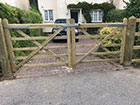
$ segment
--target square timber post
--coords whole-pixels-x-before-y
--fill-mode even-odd
[[[2,19],[0,19],[0,62],[1,66],[0,64],[4,78],[13,78],[13,76],[11,68],[10,61],[8,57],[8,52],[6,44],[6,40],[5,39],[3,27],[2,23]]]
[[[136,28],[136,18],[133,16],[129,18],[128,23],[126,36],[125,41],[124,53],[123,64],[127,66],[131,65],[132,61],[133,49],[134,44],[134,40]]]

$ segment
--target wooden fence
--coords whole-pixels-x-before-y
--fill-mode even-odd
[[[135,62],[140,61],[140,59],[132,59],[133,49],[140,49],[140,46],[133,46],[134,44],[134,35],[139,36],[140,36],[139,32],[135,33],[136,23],[136,22],[140,22],[140,20],[135,18],[136,17],[131,17],[128,19],[124,19],[122,23],[94,23],[80,24],[75,24],[75,20],[67,20],[67,24],[14,24],[9,24],[7,19],[1,20],[0,21],[0,49],[1,47],[0,56],[0,60],[2,69],[4,76],[8,76],[12,75],[12,73],[17,71],[17,70],[23,66],[26,67],[32,67],[49,66],[68,65],[68,67],[74,67],[79,64],[81,63],[102,62],[108,62],[117,61],[121,63],[119,64],[129,65],[133,62]],[[42,28],[40,29],[47,28],[48,27],[55,28],[59,28],[56,32],[49,36],[45,36],[31,37],[24,32],[23,29],[35,29]],[[86,29],[89,28],[101,28],[104,27],[115,27],[111,34],[105,35],[93,35],[88,33]],[[56,57],[60,62],[51,63],[43,64],[27,64],[27,62],[31,59],[49,58],[50,57]],[[12,41],[30,41],[36,45],[36,47],[28,47],[16,48],[12,45]],[[54,39],[67,39],[67,45],[65,46],[48,46],[48,43]],[[76,45],[75,39],[85,39],[88,38],[92,40],[96,44],[88,45]],[[101,56],[108,55],[112,55],[112,58],[96,59],[90,60],[86,60],[87,55],[88,56],[93,56],[91,55]],[[119,37],[121,42],[119,43],[115,43],[107,44],[103,43],[113,37]],[[14,52],[17,51],[29,51],[27,50],[32,51],[29,55],[25,56],[15,56]],[[56,54],[50,49],[67,49],[68,54]],[[86,53],[76,53],[76,48],[90,48],[90,50]],[[42,50],[47,51],[48,51],[50,55],[51,56],[34,56]],[[67,30],[67,36],[57,36],[57,34],[61,32],[61,31],[66,28]],[[84,34],[77,36],[75,35],[75,28],[77,28]],[[11,35],[11,31],[17,33],[21,35],[20,37],[12,37]],[[120,49],[116,51],[110,51],[108,48],[110,47],[119,47]],[[118,35],[114,34],[119,31],[122,30],[122,34]],[[98,52],[99,48],[103,48],[104,52]],[[68,60],[66,61],[61,57],[67,56]],[[36,40],[46,40],[42,43],[40,43]],[[17,60],[21,60],[21,62],[17,63],[16,62]],[[80,56],[80,58],[76,59],[77,56]]]

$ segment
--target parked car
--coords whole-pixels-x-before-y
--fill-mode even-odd
[[[55,24],[66,24],[67,19],[56,19],[54,23]],[[59,36],[66,36],[67,34],[67,29],[65,28],[58,34],[56,35]],[[56,41],[66,41],[66,39],[53,39],[54,43]],[[75,34],[77,37],[79,33],[78,29],[75,29]],[[52,31],[52,33],[56,32],[59,28],[53,28]],[[80,41],[78,40],[80,39],[76,39],[76,42]]]

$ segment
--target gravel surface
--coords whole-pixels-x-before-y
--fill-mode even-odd
[[[62,74],[50,76],[46,76],[35,78],[29,78],[6,81],[4,81],[0,82],[0,105],[140,105],[140,70],[135,70],[130,69],[130,70],[115,71],[109,70],[104,71],[84,72],[77,72],[66,74]]]

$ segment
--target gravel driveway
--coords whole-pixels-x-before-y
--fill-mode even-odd
[[[140,70],[134,70],[130,69],[130,70],[115,71],[109,70],[104,71],[84,72],[78,72],[66,74],[61,74],[57,75],[40,77],[36,78],[29,78],[6,81],[4,81],[0,82],[0,105],[140,105]]]

